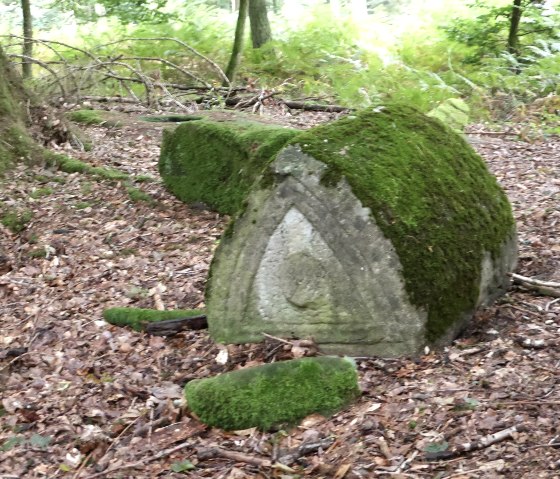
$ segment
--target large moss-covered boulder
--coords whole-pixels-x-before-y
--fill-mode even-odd
[[[323,351],[353,356],[374,355],[390,356],[419,353],[428,344],[444,344],[457,335],[479,306],[488,304],[508,287],[507,273],[513,269],[516,259],[515,225],[508,200],[483,162],[462,137],[439,122],[407,107],[393,106],[368,110],[296,135],[278,152],[246,199],[243,210],[223,238],[213,261],[207,293],[207,310],[210,333],[216,341],[231,343],[262,341],[262,332],[284,337],[313,337]]]
[[[355,366],[351,360],[331,357],[297,359],[234,371],[210,378],[191,381],[185,386],[185,394],[189,408],[206,424],[229,430],[234,430],[258,427],[264,430],[284,424],[292,425],[312,413],[330,415],[346,405],[360,394],[358,386]]]
[[[274,154],[289,140],[297,134],[297,130],[263,122],[252,121],[238,114],[232,117],[224,117],[222,122],[203,119],[184,123],[175,129],[165,131],[159,163],[159,170],[166,187],[181,200],[187,203],[202,202],[221,213],[233,214],[240,208],[256,178],[263,170]]]

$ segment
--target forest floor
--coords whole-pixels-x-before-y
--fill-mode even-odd
[[[498,303],[478,314],[469,330],[450,347],[415,358],[357,360],[362,396],[354,404],[331,418],[311,416],[292,430],[267,433],[251,430],[228,432],[204,426],[180,403],[185,382],[245,366],[291,358],[294,353],[291,346],[271,339],[260,345],[227,346],[227,363],[215,360],[225,347],[214,344],[205,331],[189,331],[166,339],[108,325],[101,319],[104,308],[122,306],[175,309],[204,308],[203,294],[209,263],[227,219],[196,205],[184,205],[163,189],[156,169],[163,125],[130,121],[119,127],[85,126],[95,148],[89,153],[72,151],[73,156],[94,165],[114,167],[131,175],[131,181],[112,181],[85,174],[69,174],[49,168],[20,166],[2,181],[1,201],[17,211],[33,213],[28,224],[17,234],[0,225],[0,478],[232,478],[441,478],[560,478],[560,301],[513,287]],[[560,282],[560,137],[550,137],[527,143],[503,135],[469,134],[471,140],[510,197],[519,229],[519,275]],[[329,119],[328,114],[307,114],[281,119],[300,127]]]

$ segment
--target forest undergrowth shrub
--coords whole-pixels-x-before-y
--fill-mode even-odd
[[[418,21],[417,28],[400,29],[395,18],[395,34],[391,36],[383,18],[371,16],[366,26],[371,30],[381,25],[380,32],[364,34],[364,25],[347,17],[335,17],[328,6],[323,5],[310,12],[306,19],[295,22],[272,15],[274,40],[260,49],[253,50],[247,33],[244,56],[238,76],[240,84],[249,84],[259,88],[280,90],[284,97],[296,99],[311,98],[315,101],[331,102],[358,108],[391,100],[406,103],[426,112],[450,98],[462,98],[470,105],[473,119],[512,119],[518,110],[540,98],[559,93],[560,73],[560,41],[556,32],[548,27],[552,16],[536,19],[546,28],[544,33],[532,33],[524,36],[522,53],[518,56],[505,53],[507,32],[502,10],[496,19],[486,16],[486,4],[478,2],[467,17],[440,27],[446,15],[442,12],[427,23]],[[167,60],[195,74],[210,85],[216,86],[222,82],[211,64],[172,40],[139,41],[146,38],[176,38],[186,43],[225,69],[232,46],[235,15],[200,2],[187,2],[168,22],[157,24],[122,24],[116,20],[104,19],[81,28],[79,37],[72,43],[99,56],[159,58]],[[144,72],[159,71],[163,80],[174,83],[193,83],[173,67],[157,61],[136,59],[133,65]],[[95,83],[95,94],[129,96],[118,80],[105,77],[103,81]],[[87,65],[92,59],[78,51],[59,46],[60,50],[72,65]],[[130,87],[140,98],[145,96],[145,86],[138,82]],[[39,45],[38,50],[42,57],[54,54]],[[532,12],[527,18],[529,28],[534,16]],[[125,76],[136,76],[133,72],[127,71]],[[53,78],[45,77],[51,84]]]

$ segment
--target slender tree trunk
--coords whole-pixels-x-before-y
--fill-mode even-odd
[[[508,36],[507,49],[510,54],[517,56],[519,53],[519,28],[522,15],[523,12],[522,7],[522,0],[514,0],[513,2],[512,11],[510,19],[509,35]]]
[[[21,6],[23,21],[23,34],[24,38],[22,55],[29,57],[33,57],[33,29],[30,0],[21,0]],[[28,61],[24,58],[22,61],[22,74],[24,79],[28,79],[32,77],[32,63]]]
[[[249,0],[249,14],[251,29],[251,35],[253,48],[259,48],[272,39],[272,34],[267,12],[266,0]]]
[[[0,175],[21,159],[22,156],[26,156],[26,145],[32,145],[32,141],[27,133],[27,124],[29,120],[25,106],[30,98],[23,89],[21,75],[13,68],[0,45],[0,90],[2,97],[2,101],[0,101]]]
[[[227,67],[225,73],[230,82],[232,84],[240,62],[243,49],[245,27],[249,4],[249,0],[240,0],[239,5],[239,10],[235,33],[234,41],[231,56]]]

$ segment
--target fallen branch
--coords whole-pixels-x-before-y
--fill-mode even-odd
[[[7,54],[11,58],[18,58],[23,59],[27,62],[35,63],[43,68],[49,72],[54,78],[56,83],[59,87],[62,96],[66,98],[67,94],[65,88],[56,72],[50,67],[48,63],[42,61],[25,55],[15,54]]]
[[[201,461],[219,457],[232,460],[236,462],[241,462],[263,468],[272,468],[280,470],[287,473],[294,473],[295,470],[285,465],[278,462],[273,463],[270,460],[250,455],[235,451],[230,451],[216,447],[211,448],[199,448],[197,451],[197,456],[200,462]]]
[[[87,476],[82,479],[96,479],[120,470],[142,467],[149,463],[168,456],[183,449],[194,446],[189,442],[185,442],[174,447],[161,451],[150,457],[134,462],[121,465],[106,469],[107,470]],[[203,425],[198,425],[192,432],[189,437],[197,435],[207,428]]]
[[[170,336],[185,330],[199,330],[208,328],[207,317],[206,315],[198,315],[189,317],[167,320],[148,323],[142,329],[149,334],[159,336]]]
[[[102,103],[108,103],[112,102],[117,103],[139,103],[140,100],[138,99],[127,97],[115,96],[111,97],[107,96],[101,96],[88,95],[82,96],[77,101],[92,101]]]
[[[170,41],[175,42],[179,44],[188,50],[195,55],[207,62],[217,72],[221,79],[228,85],[230,85],[229,80],[221,68],[213,61],[186,43],[178,39],[170,37],[156,37],[152,38],[127,38],[108,43],[103,45],[99,45],[98,48],[100,48],[112,45],[129,41],[139,41],[143,42],[148,41]]]
[[[432,460],[451,459],[463,453],[483,449],[497,443],[509,438],[513,438],[515,433],[525,432],[529,429],[524,425],[519,425],[517,426],[513,426],[489,435],[484,436],[477,440],[471,442],[459,444],[452,449],[436,452],[429,452],[425,454],[426,459]]]
[[[330,438],[326,438],[315,442],[303,443],[298,447],[288,450],[282,453],[278,459],[278,462],[285,465],[289,465],[294,463],[300,458],[309,454],[317,452],[320,449],[325,450],[329,448],[333,443],[334,439]]]
[[[286,100],[281,100],[288,108],[293,109],[300,109],[306,111],[311,111],[334,112],[347,112],[352,111],[355,109],[336,105],[328,105],[314,104],[306,102],[302,102]]]
[[[512,437],[516,433],[525,432],[529,429],[524,425],[517,425],[519,426],[514,426],[483,437],[477,440],[467,443],[460,444],[455,448],[459,452],[468,452],[485,448],[496,443]]]
[[[542,295],[556,297],[560,298],[560,283],[538,280],[531,278],[512,273],[511,276],[513,280],[514,284],[520,285],[530,290],[535,291]]]
[[[515,342],[523,347],[533,349],[545,349],[551,347],[555,347],[560,345],[560,339],[534,339],[519,337],[514,338]]]

